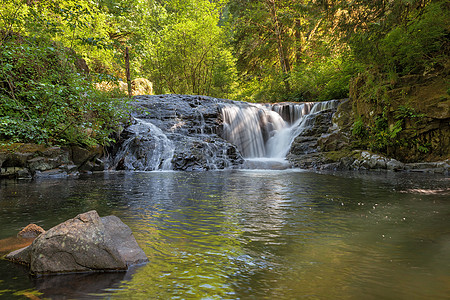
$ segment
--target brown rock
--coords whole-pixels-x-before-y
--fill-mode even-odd
[[[18,237],[19,236],[23,238],[35,238],[41,234],[45,232],[45,230],[41,227],[35,224],[29,224],[18,233]]]
[[[0,256],[2,256],[11,252],[15,250],[23,248],[28,246],[32,243],[33,239],[29,239],[18,237],[12,237],[0,240]]]
[[[72,160],[75,164],[80,166],[86,163],[86,162],[94,160],[99,157],[103,154],[103,148],[100,146],[96,146],[89,148],[88,149],[77,146],[72,146],[71,150],[72,154]]]

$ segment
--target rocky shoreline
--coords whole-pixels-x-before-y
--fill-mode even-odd
[[[100,146],[85,148],[79,146],[63,147],[47,147],[42,145],[32,144],[21,144],[17,143],[2,147],[0,150],[0,178],[18,178],[22,179],[41,178],[61,178],[77,176],[81,173],[104,170],[104,164],[101,159],[104,155],[104,149]]]

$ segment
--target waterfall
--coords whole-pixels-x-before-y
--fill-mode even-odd
[[[275,132],[281,130],[287,126],[287,122],[277,113],[261,105],[245,104],[237,103],[235,104],[227,104],[222,109],[222,114],[224,122],[224,130],[223,137],[230,142],[237,146],[243,156],[247,158],[265,157],[267,154],[265,145]]]
[[[314,103],[279,103],[271,105],[226,105],[222,108],[222,112],[224,124],[224,132],[223,137],[230,142],[236,145],[245,158],[285,159],[294,140],[307,126],[311,125],[314,114],[329,109],[337,107],[339,100],[332,100],[330,101]]]
[[[272,110],[276,112],[285,120],[291,125],[305,115],[309,114],[316,103],[312,102],[306,102],[304,103],[277,103],[269,106]]]
[[[284,169],[290,167],[286,157],[295,138],[307,127],[313,124],[318,112],[336,107],[339,102],[333,101],[314,103],[282,103],[261,105],[202,96],[178,95],[137,96],[132,105],[135,109],[132,113],[134,120],[133,124],[125,128],[120,137],[120,143],[110,148],[111,157],[106,163],[109,169],[150,171],[164,170],[202,171],[232,168],[269,169]]]
[[[140,170],[144,171],[163,170],[172,170],[172,160],[174,153],[174,147],[172,142],[161,129],[149,122],[134,117],[136,123],[130,126],[128,130],[134,133],[134,135],[128,138],[122,145],[121,149],[116,155],[113,164],[115,166],[121,166],[118,168],[129,170]]]

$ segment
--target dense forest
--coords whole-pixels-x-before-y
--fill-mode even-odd
[[[114,84],[126,80],[124,58],[125,48],[130,50],[131,78],[146,78],[153,83],[154,93],[195,94],[257,102],[300,101],[316,101],[349,97],[349,84],[364,75],[365,92],[369,97],[380,98],[380,80],[394,83],[403,76],[448,72],[448,64],[450,21],[450,3],[445,0],[401,0],[397,1],[377,0],[372,1],[309,0],[166,0],[0,0],[0,139],[11,141],[30,141],[49,144],[108,144],[110,135],[123,121],[126,115],[124,93],[117,89],[98,89],[107,82]],[[355,128],[356,134],[362,134],[360,119]],[[414,114],[405,105],[404,114]],[[447,81],[447,95],[450,90]]]

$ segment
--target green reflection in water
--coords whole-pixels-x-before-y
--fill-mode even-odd
[[[150,259],[149,263],[127,274],[119,285],[112,280],[99,290],[81,292],[69,298],[91,298],[95,294],[101,298],[124,299],[371,299],[447,299],[450,292],[450,211],[449,194],[437,192],[448,189],[449,181],[447,177],[398,174],[331,175],[302,172],[267,172],[248,171],[238,172],[105,174],[71,181],[47,181],[39,184],[11,183],[0,187],[0,223],[3,237],[10,237],[26,222],[38,220],[47,228],[89,209],[98,209],[101,215],[115,214],[131,227],[137,240]],[[11,278],[11,267],[0,261],[0,290],[7,296],[32,286],[19,270],[15,279]],[[43,297],[53,298],[55,291],[46,290]]]
[[[178,189],[184,190],[182,201],[169,201],[168,206],[132,225],[139,241],[150,258],[150,263],[135,273],[132,278],[111,294],[112,298],[207,299],[300,299],[431,299],[445,299],[449,291],[449,253],[442,253],[448,246],[448,219],[432,215],[434,210],[448,214],[449,208],[442,197],[434,198],[433,208],[427,200],[418,199],[414,195],[396,192],[394,185],[367,180],[341,178],[327,175],[309,174],[291,174],[278,177],[259,173],[244,173],[221,177],[220,172],[213,182],[197,173],[173,190],[176,196]]]

